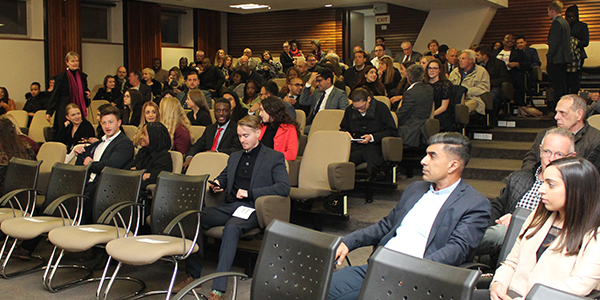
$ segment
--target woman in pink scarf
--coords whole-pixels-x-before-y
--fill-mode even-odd
[[[72,51],[67,54],[65,58],[67,69],[54,77],[56,77],[54,89],[51,96],[46,114],[46,119],[50,122],[53,114],[55,114],[53,127],[55,134],[63,127],[66,120],[65,111],[66,106],[70,103],[75,103],[80,107],[84,117],[87,117],[87,108],[90,103],[90,92],[87,85],[87,75],[79,70],[79,55]]]

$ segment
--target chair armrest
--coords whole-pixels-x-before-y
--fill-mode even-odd
[[[153,200],[155,195],[156,184],[151,184],[147,186],[146,189],[148,195],[152,195]]]
[[[512,83],[508,82],[503,82],[501,86],[501,92],[503,100],[508,101],[513,100],[514,96],[514,87]]]
[[[338,163],[332,163],[328,165],[328,177],[330,188],[335,191],[343,191],[350,190],[354,189],[355,175],[355,167],[354,163],[348,162],[340,162]]]
[[[543,78],[543,72],[541,68],[542,67],[536,66],[535,65],[532,69],[532,77],[534,82],[541,82]]]
[[[297,156],[297,158],[293,161],[288,161],[288,165],[289,167],[288,172],[289,176],[290,186],[298,186],[298,182],[299,172],[302,156]]]
[[[485,109],[486,111],[490,111],[493,110],[493,95],[489,92],[485,92],[487,93],[483,93],[480,97],[481,99],[485,104]]]
[[[386,137],[382,139],[382,153],[385,161],[391,162],[395,162],[397,163],[402,161],[403,149],[403,142],[402,138],[396,137]]]
[[[298,150],[297,154],[298,156],[302,156],[307,144],[308,136],[302,133],[300,136],[298,146]]]
[[[21,212],[27,212],[31,204],[31,210],[30,214],[32,214],[35,207],[36,201],[31,201],[31,194],[28,197],[27,204],[25,208],[22,207],[20,202],[16,200],[16,203],[13,203],[12,199],[16,198],[19,194],[28,192],[29,193],[33,193],[36,200],[38,193],[41,193],[41,191],[34,189],[18,189],[10,192],[4,195],[0,199],[0,206],[5,206],[9,205],[14,210],[16,205]]]
[[[184,253],[182,259],[186,258],[190,255],[194,248],[193,246],[185,253],[186,246],[185,242],[186,238],[185,236],[185,232],[181,223],[183,219],[191,215],[197,215],[198,222],[197,223],[196,229],[192,243],[196,244],[198,238],[200,233],[200,217],[204,212],[197,210],[190,210],[180,214],[176,217],[168,224],[163,232],[164,235],[169,235],[176,224],[179,228],[183,241],[183,249],[182,253]]]
[[[222,277],[227,277],[234,276],[234,285],[232,293],[233,297],[236,297],[237,279],[238,277],[244,279],[249,277],[245,274],[236,272],[221,272],[219,273],[215,273],[207,275],[195,280],[191,283],[187,285],[176,294],[173,298],[175,300],[180,300],[193,289],[209,281]]]
[[[135,229],[133,233],[134,236],[137,236],[141,219],[143,217],[140,210],[144,206],[143,204],[129,201],[123,201],[115,204],[106,209],[98,219],[97,223],[102,224],[109,225],[112,221],[118,229],[118,221],[121,221],[122,228],[126,229],[125,238],[129,233],[135,223]],[[122,210],[129,208],[131,215],[129,219],[129,222],[125,222],[121,213]],[[133,209],[137,207],[137,215],[134,222],[133,216],[134,212]]]
[[[64,224],[65,215],[71,222],[71,217],[66,209],[63,204],[66,201],[74,198],[78,199],[76,212],[74,213],[71,224],[76,225],[80,224],[83,214],[83,208],[84,200],[89,198],[80,194],[68,194],[60,197],[56,199],[51,203],[47,207],[44,211],[44,214],[49,215],[53,215],[56,209],[60,208],[61,217],[63,218],[63,222]]]
[[[284,221],[288,223],[290,219],[291,205],[291,201],[289,197],[285,197],[272,195],[268,195],[257,198],[255,202],[255,206],[258,220],[260,228],[264,228],[270,224],[272,220],[276,219]]]

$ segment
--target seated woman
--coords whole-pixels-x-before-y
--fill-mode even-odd
[[[103,82],[103,87],[98,90],[93,99],[94,100],[106,100],[114,106],[119,108],[123,108],[123,96],[117,87],[115,89],[116,83],[115,78],[111,75],[106,75]]]
[[[241,100],[241,105],[246,108],[249,109],[261,101],[261,99],[259,93],[261,88],[259,84],[255,81],[253,80],[249,80],[246,84],[244,90],[244,96]]]
[[[140,147],[140,140],[142,132],[142,128],[143,128],[145,124],[152,122],[160,122],[159,108],[157,104],[151,101],[149,101],[143,104],[142,111],[142,116],[140,120],[140,124],[137,129],[136,134],[133,140],[134,147]]]
[[[434,99],[435,109],[434,114],[435,118],[439,120],[440,124],[440,132],[448,132],[453,130],[452,120],[449,107],[450,99],[452,92],[452,83],[447,78],[445,72],[442,71],[443,66],[437,58],[427,64],[424,82],[430,84],[434,90]]]
[[[239,96],[237,97],[243,97],[246,83],[248,78],[248,73],[242,70],[238,70],[233,73],[232,77],[230,77],[230,82],[231,82],[228,87],[228,90],[234,92]]]
[[[233,62],[232,64],[233,59],[230,55],[226,55],[223,64],[219,67],[225,79],[225,83],[229,82],[234,72],[233,67]]]
[[[588,295],[600,282],[600,231],[600,219],[597,215],[600,211],[600,188],[598,184],[600,177],[595,167],[586,159],[574,157],[567,157],[551,162],[543,173],[543,183],[539,189],[541,200],[535,211],[527,219],[515,244],[507,258],[496,271],[489,290],[476,290],[473,299],[510,299],[518,297],[525,297],[534,284],[538,283],[580,296]]]
[[[142,111],[143,102],[142,95],[138,90],[130,89],[125,92],[123,98],[124,109],[121,110],[121,115],[122,125],[129,125],[138,126],[140,122]]]
[[[19,138],[24,142],[30,145],[36,155],[39,151],[40,145],[26,135],[22,133],[14,116],[9,114],[7,114],[0,117],[8,118],[13,124]]]
[[[305,57],[300,49],[300,46],[298,41],[294,39],[295,40],[290,41],[290,52],[293,58],[301,57]]]
[[[194,90],[189,90],[186,101],[187,107],[192,110],[187,115],[187,117],[191,123],[191,125],[196,125],[207,126],[212,124],[212,119],[210,115],[210,111],[207,104],[206,99],[202,91],[196,89]]]
[[[436,39],[433,39],[428,43],[427,48],[430,50],[422,55],[424,56],[433,56],[436,58],[438,58],[438,53],[439,43]]]
[[[365,67],[364,72],[364,76],[358,78],[356,84],[352,90],[354,91],[355,89],[360,87],[368,89],[374,96],[386,96],[386,90],[384,85],[379,79],[377,70],[374,66],[370,65]]]
[[[404,62],[401,64],[400,73],[402,78],[399,83],[395,90],[395,92],[394,96],[390,98],[391,106],[391,111],[396,111],[399,106],[401,101],[403,97],[404,92],[407,90],[410,85],[408,83],[407,75],[406,71],[409,66],[416,64],[413,62],[408,61],[410,62]]]
[[[286,160],[291,161],[295,160],[297,155],[300,129],[298,122],[290,116],[283,101],[276,96],[271,96],[261,101],[261,109],[259,114],[262,120],[261,129],[261,133],[259,139],[263,145],[283,153]]]
[[[10,98],[7,89],[4,87],[0,87],[0,115],[2,115],[11,110],[15,110],[16,108],[14,100]]]
[[[30,145],[19,138],[14,125],[8,118],[0,117],[0,187],[4,187],[4,182],[6,175],[6,171],[9,161],[14,157],[33,160],[36,160],[36,156]]]
[[[227,91],[223,94],[223,98],[225,98],[229,100],[231,105],[231,115],[230,120],[237,123],[239,120],[248,115],[248,109],[242,106],[239,99],[238,95],[236,93]]]
[[[159,106],[160,122],[168,129],[169,135],[172,141],[172,146],[171,150],[178,151],[185,155],[191,146],[191,124],[189,120],[186,116],[183,108],[177,98],[163,98]]]
[[[169,77],[168,81],[163,90],[162,97],[166,97],[167,92],[172,94],[170,95],[176,95],[182,91],[187,90],[185,83],[184,77],[181,71],[178,67],[174,67],[169,70]]]
[[[155,73],[153,69],[149,68],[146,68],[142,70],[142,75],[143,83],[141,84],[145,84],[151,88],[152,97],[153,101],[157,101],[157,99],[160,99],[163,88],[163,84],[158,81],[154,79],[155,75]]]
[[[216,67],[221,68],[224,64],[226,58],[226,54],[224,50],[223,49],[219,49],[216,54],[215,56],[214,63],[213,65]]]
[[[394,95],[397,87],[401,80],[401,75],[399,71],[393,66],[393,62],[391,58],[383,56],[382,63],[379,64],[378,74],[380,79],[384,85],[386,90],[387,95]]]
[[[124,169],[139,170],[145,169],[146,171],[142,177],[141,190],[142,197],[144,197],[148,185],[156,183],[157,178],[161,171],[167,171],[171,172],[173,166],[171,156],[168,151],[171,147],[171,140],[167,129],[161,122],[150,122],[143,125],[141,132],[140,142],[141,148],[131,162],[124,167]]]
[[[64,127],[61,128],[56,135],[55,141],[63,143],[67,146],[67,151],[70,152],[74,146],[80,143],[84,143],[88,138],[96,136],[93,126],[87,119],[83,118],[81,110],[75,103],[71,103],[66,106],[66,110],[65,114],[67,119],[64,124]]]
[[[267,81],[271,79],[277,78],[278,72],[282,69],[282,65],[278,62],[273,60],[270,51],[265,50],[263,53],[262,61],[257,67],[257,72]]]

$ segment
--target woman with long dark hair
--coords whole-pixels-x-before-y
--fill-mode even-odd
[[[584,296],[590,293],[600,282],[600,242],[599,238],[600,216],[600,177],[594,165],[585,159],[574,157],[566,157],[550,163],[543,173],[543,183],[539,189],[541,200],[536,209],[527,219],[515,244],[507,258],[496,271],[489,290],[476,290],[473,299],[508,299],[525,296],[536,282],[576,295]]]
[[[118,88],[116,88],[116,81],[113,75],[106,75],[103,81],[103,87],[98,90],[93,99],[94,100],[105,100],[117,107],[122,109],[122,95]]]
[[[300,131],[298,122],[290,116],[283,101],[276,96],[271,96],[261,101],[261,109],[259,114],[262,120],[260,139],[263,145],[283,153],[286,160],[291,161],[296,159],[298,148],[298,142]]]
[[[387,93],[387,95],[394,95],[396,88],[400,82],[402,77],[399,71],[393,66],[393,62],[390,57],[384,56],[381,60],[381,62],[378,67],[379,78],[384,85]]]
[[[223,94],[223,98],[225,98],[229,100],[231,105],[231,115],[230,120],[237,123],[238,121],[247,115],[248,115],[248,109],[242,106],[240,100],[238,96],[235,92],[228,91]]]
[[[385,87],[379,78],[377,68],[371,65],[368,66],[367,65],[361,73],[364,75],[359,77],[352,91],[360,87],[365,88],[371,92],[375,96],[386,96],[386,91]]]
[[[443,132],[453,131],[452,121],[449,107],[450,103],[450,98],[452,95],[452,83],[448,80],[444,71],[443,70],[443,65],[437,58],[427,64],[424,82],[431,85],[434,90],[434,99],[435,109],[434,114],[435,118],[439,120],[440,124],[440,131]]]
[[[189,90],[186,101],[187,107],[192,110],[187,114],[187,118],[188,118],[192,125],[208,126],[208,125],[212,124],[212,119],[210,115],[210,111],[207,104],[206,99],[202,91],[197,89],[193,90]]]
[[[66,108],[66,114],[67,122],[66,120],[64,126],[56,135],[55,141],[60,142],[66,145],[69,153],[74,146],[80,143],[85,142],[91,137],[95,137],[95,132],[91,123],[86,119],[82,117],[81,109],[75,103],[69,103]]]
[[[140,121],[142,113],[143,100],[141,94],[138,90],[130,89],[125,92],[123,98],[124,109],[121,111],[121,115],[122,125],[130,125],[139,126]]]
[[[253,80],[249,80],[246,84],[244,90],[244,96],[241,100],[241,102],[242,106],[248,109],[249,109],[261,101],[261,99],[259,93],[261,88],[259,84],[255,81]]]
[[[10,160],[14,157],[33,160],[36,159],[35,153],[29,144],[21,140],[18,135],[14,125],[7,117],[0,117],[0,187],[3,187],[4,181],[6,174],[6,169]]]
[[[16,108],[14,100],[10,98],[7,89],[4,87],[0,87],[0,115],[2,115],[9,111],[17,109]]]
[[[282,65],[278,62],[274,60],[269,50],[264,50],[261,63],[257,67],[257,72],[267,81],[274,78],[277,78],[278,72],[282,69]]]

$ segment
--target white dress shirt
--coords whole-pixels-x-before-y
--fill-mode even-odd
[[[104,152],[108,146],[121,132],[122,131],[120,131],[115,134],[111,137],[107,138],[105,134],[102,138],[102,142],[99,143],[94,150],[93,157],[93,161],[95,162],[100,161]],[[96,174],[91,172],[89,182],[93,182],[96,176]]]

